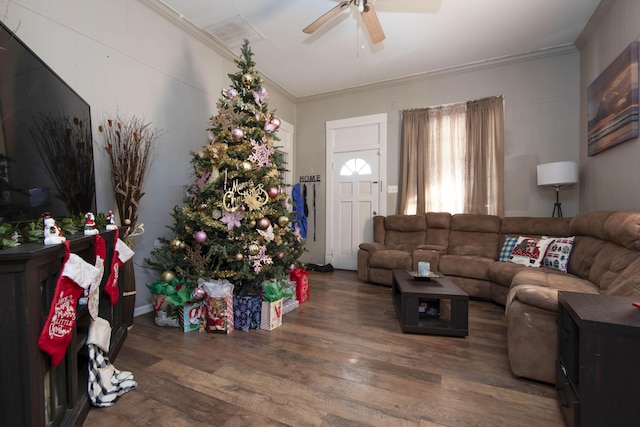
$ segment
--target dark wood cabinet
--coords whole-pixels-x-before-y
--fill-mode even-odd
[[[64,259],[64,249],[62,245],[45,246],[41,243],[31,243],[0,250],[0,329],[2,340],[0,352],[0,385],[1,389],[0,410],[0,426],[49,426],[82,424],[89,409],[87,389],[88,377],[88,354],[86,342],[91,319],[86,305],[78,305],[76,326],[64,360],[55,368],[50,363],[50,356],[38,349],[38,338],[48,315],[56,284]],[[110,359],[114,360],[128,334],[123,313],[122,294],[116,304],[112,306],[103,288],[109,273],[115,241],[115,231],[101,232],[107,247],[107,258],[105,262],[105,272],[101,286],[99,316],[108,320],[112,327]],[[71,252],[77,254],[89,263],[94,264],[94,236],[77,235],[69,237]],[[122,277],[120,277],[120,292],[122,293]]]
[[[567,292],[559,292],[558,304],[558,356],[556,370],[556,386],[562,411],[569,426],[636,426],[640,424],[640,364],[638,360],[640,353],[640,310],[632,305],[633,299],[625,297]]]

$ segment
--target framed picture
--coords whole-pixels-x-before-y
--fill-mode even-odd
[[[633,42],[587,87],[588,119],[588,155],[592,156],[623,142],[638,137],[638,132],[638,42]]]

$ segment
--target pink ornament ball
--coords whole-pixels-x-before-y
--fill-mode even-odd
[[[270,123],[270,124],[274,126],[277,131],[281,125],[281,121],[277,116],[276,118],[275,116],[271,118]]]
[[[267,189],[267,193],[270,198],[274,198],[278,196],[279,192],[279,189],[276,187],[271,187]]]
[[[277,255],[278,260],[279,259],[283,259],[284,255],[284,253],[283,252],[279,252]]]
[[[244,137],[244,132],[242,129],[238,128],[234,128],[231,132],[232,136],[234,140],[239,141],[243,139]]]
[[[196,241],[197,242],[202,243],[206,241],[208,236],[207,237],[207,233],[203,231],[199,231],[194,234],[194,238]]]
[[[271,224],[270,220],[268,218],[264,217],[257,220],[257,227],[263,230],[264,230],[268,229]]]

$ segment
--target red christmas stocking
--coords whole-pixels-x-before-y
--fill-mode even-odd
[[[88,299],[88,309],[91,317],[94,321],[98,317],[99,311],[99,295],[100,291],[99,287],[104,274],[104,267],[106,256],[106,247],[104,239],[98,233],[95,237],[94,249],[95,251],[95,266],[99,271],[99,273],[90,285]]]
[[[118,279],[120,267],[134,255],[134,253],[123,241],[118,238],[119,231],[117,229],[115,237],[116,242],[109,276],[105,285],[105,290],[110,298],[111,305],[114,305],[117,301],[119,297]]]
[[[99,273],[98,269],[85,261],[80,256],[69,253],[69,241],[64,241],[65,255],[61,272],[56,283],[56,287],[49,314],[40,335],[38,342],[39,348],[51,355],[51,364],[56,367],[62,361],[71,338],[76,321],[76,307],[78,299]]]

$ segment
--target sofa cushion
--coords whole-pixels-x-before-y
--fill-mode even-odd
[[[553,239],[540,238],[540,239],[524,236],[520,236],[509,258],[510,262],[523,265],[530,267],[539,267],[544,257],[548,247],[553,241]]]
[[[605,242],[594,259],[590,269],[588,279],[595,284],[599,286],[601,292],[606,293],[611,286],[615,285],[619,276],[627,270],[627,276],[632,272],[626,269],[638,258],[638,251],[625,248],[610,242]]]
[[[429,212],[425,214],[427,226],[425,244],[430,245],[443,247],[445,250],[448,245],[449,236],[451,221],[451,214],[443,212]]]
[[[568,265],[567,272],[588,280],[589,275],[589,271],[597,255],[605,244],[605,242],[597,238],[589,236],[576,235]]]
[[[385,232],[384,243],[387,249],[411,252],[418,246],[425,243],[426,229],[427,228],[425,215],[390,215],[384,219]]]
[[[395,250],[380,250],[382,251],[377,251],[371,254],[369,261],[369,265],[374,268],[395,269],[403,269],[410,270],[412,267],[412,254],[408,252]]]
[[[572,250],[575,237],[570,237],[554,238],[553,242],[549,246],[543,259],[541,266],[558,270],[563,272],[567,272],[567,267],[570,255]]]
[[[529,268],[523,268],[515,274],[512,280],[510,288],[510,295],[515,287],[522,285],[532,285],[568,291],[591,293],[599,293],[598,287],[589,281],[570,274],[561,272],[557,270],[542,268],[533,269]]]
[[[499,233],[501,220],[499,216],[474,214],[457,214],[452,216],[451,228],[447,253],[454,255],[466,255],[497,259],[500,247],[499,244],[500,237]]]
[[[633,297],[640,301],[640,258],[634,260],[614,279],[613,279],[604,293],[613,295]]]
[[[438,270],[444,274],[471,278],[475,279],[488,280],[488,271],[490,267],[495,261],[495,259],[470,255],[441,255],[439,261]]]
[[[488,274],[488,278],[492,283],[499,284],[505,287],[509,287],[513,278],[516,273],[525,267],[521,265],[509,262],[495,262],[489,267]]]
[[[569,232],[571,218],[525,217],[503,217],[501,225],[501,233],[504,235],[511,235],[515,236],[524,235],[535,237],[539,237],[543,235],[565,237],[570,235]]]
[[[640,213],[620,212],[614,212],[607,220],[604,225],[604,229],[606,240],[617,244],[629,249],[640,250]]]

